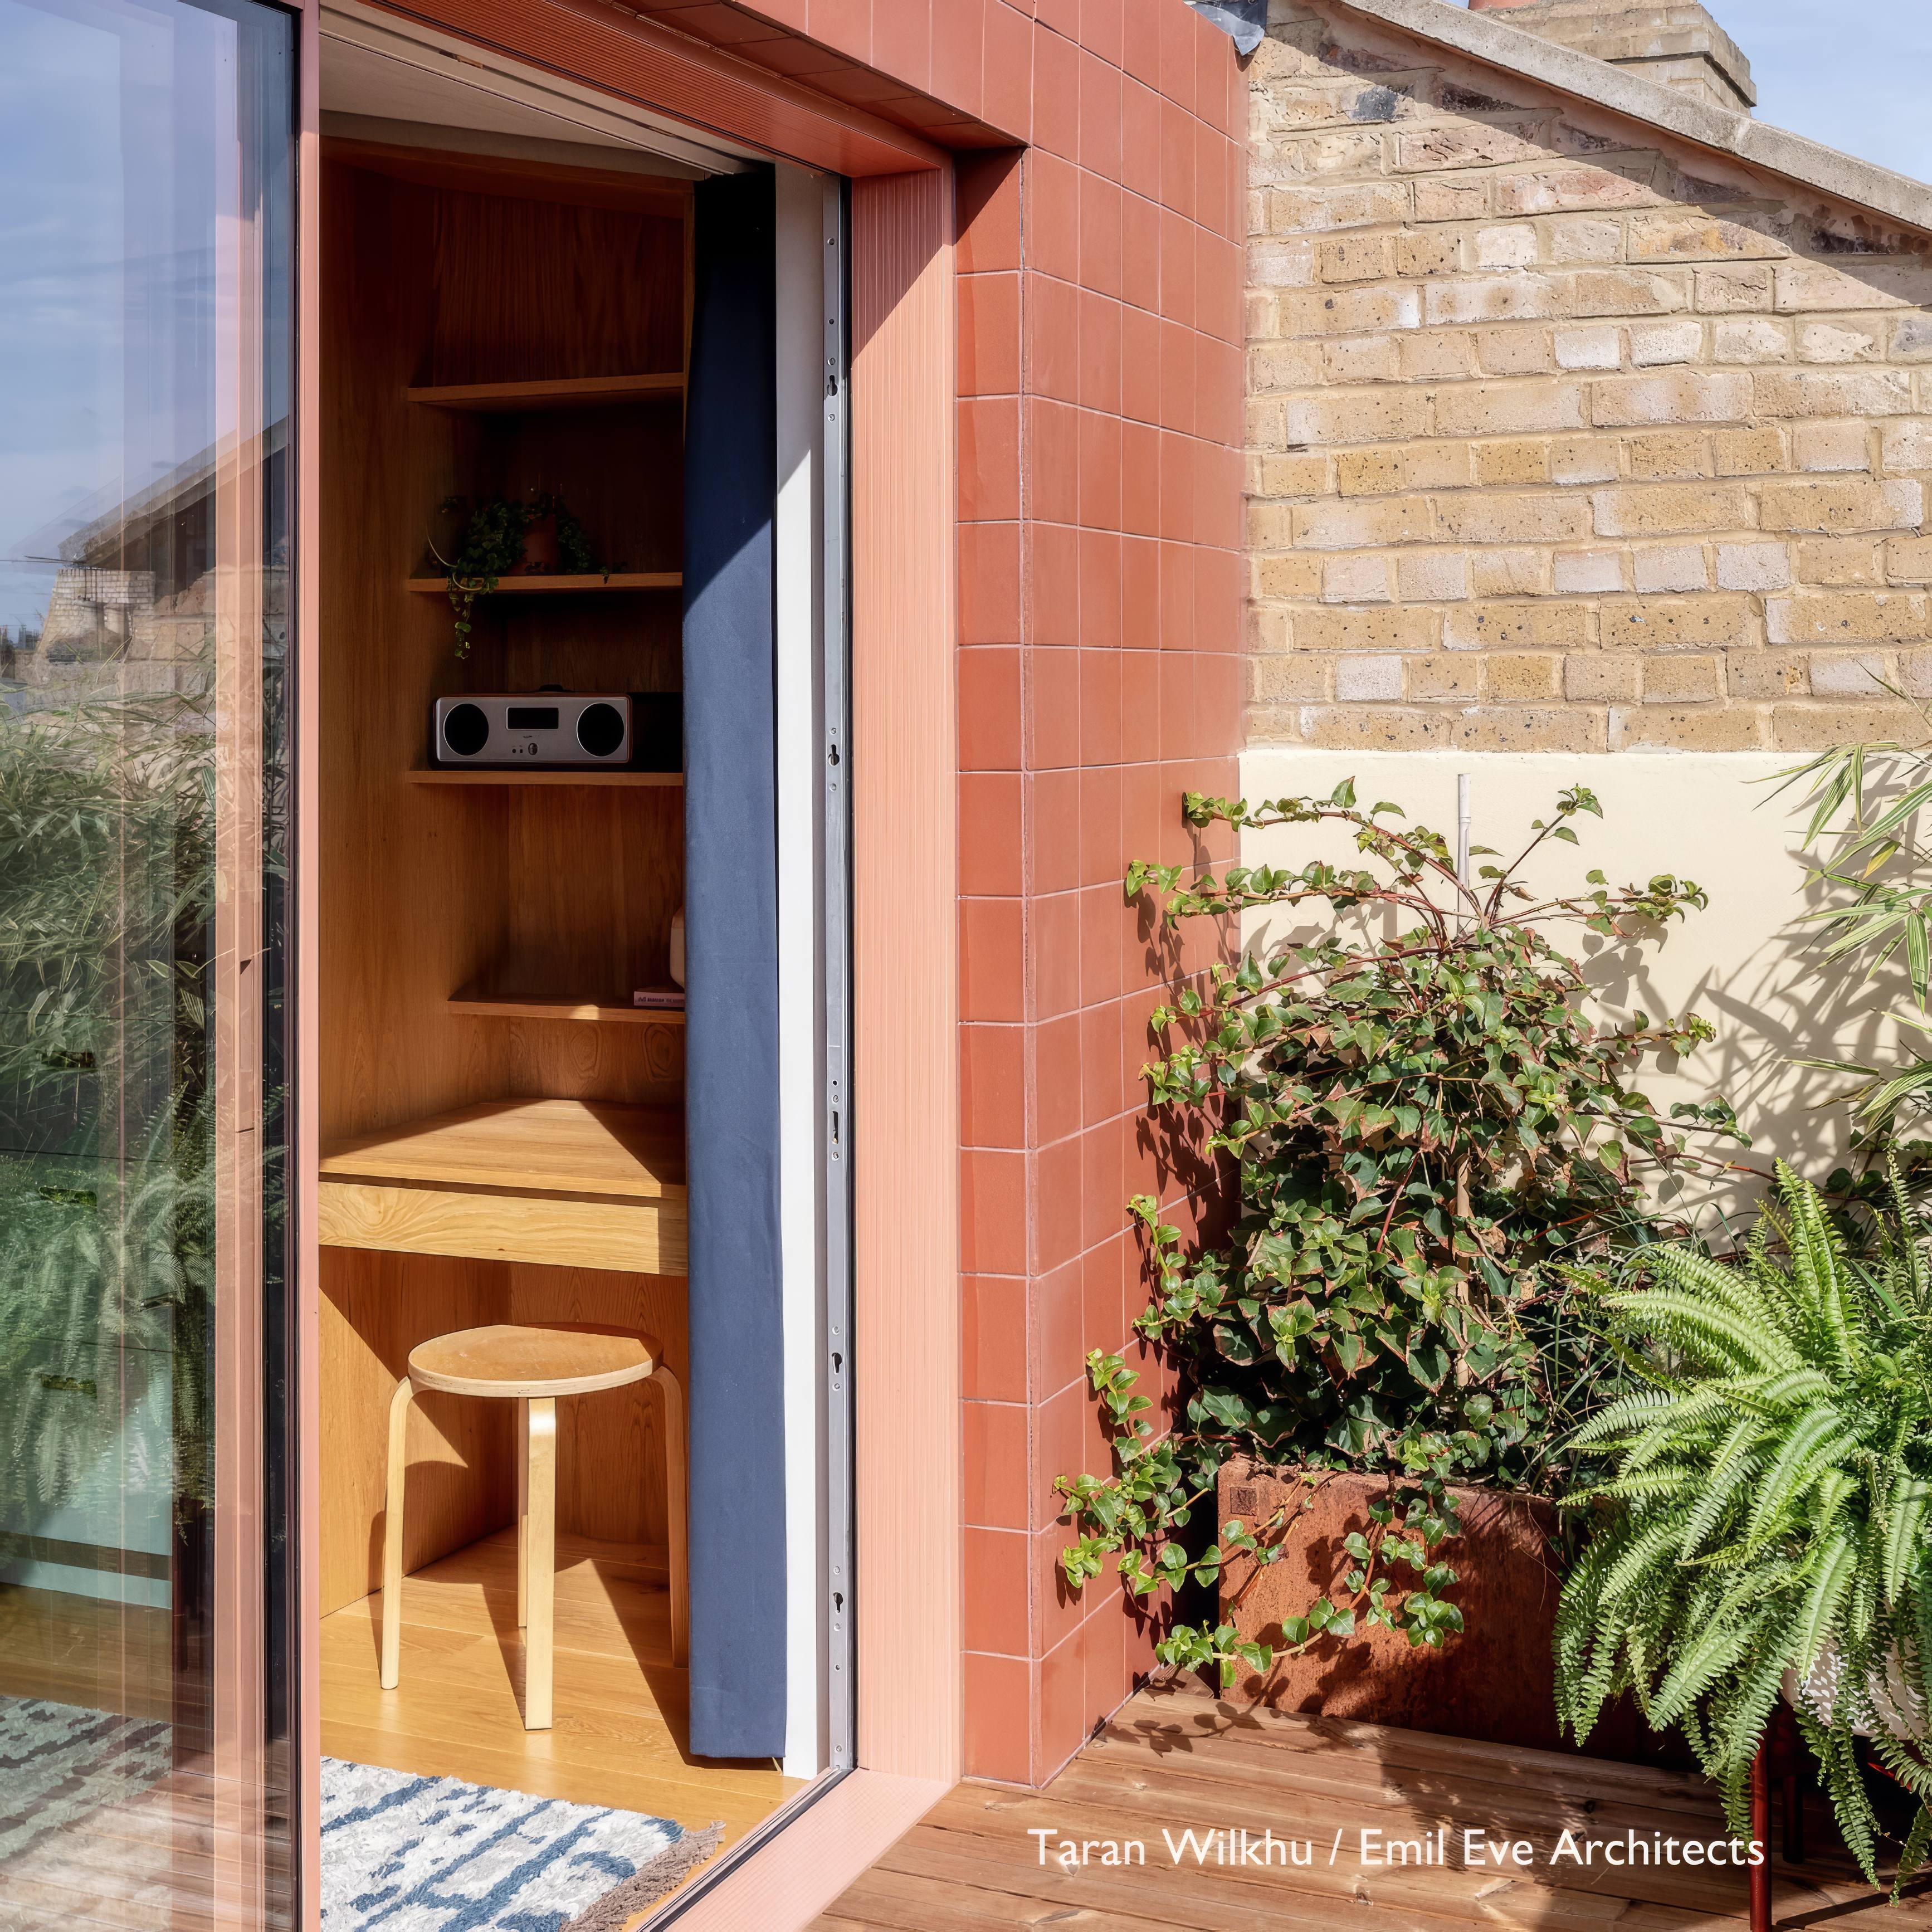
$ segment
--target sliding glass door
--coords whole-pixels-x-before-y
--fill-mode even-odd
[[[295,16],[244,0],[0,0],[0,1924],[257,1926],[288,1916],[281,1460],[272,1454],[285,1382],[284,944]]]

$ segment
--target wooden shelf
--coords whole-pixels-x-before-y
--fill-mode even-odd
[[[500,578],[491,595],[546,595],[651,592],[681,588],[684,580],[682,572],[623,573],[603,574],[542,574]],[[406,586],[413,593],[447,594],[449,584],[444,576],[410,578]]]
[[[686,782],[684,774],[592,766],[544,770],[417,766],[406,773],[409,782],[422,784],[477,788],[542,786],[595,788],[682,788]]]
[[[682,396],[686,384],[683,374],[676,371],[660,374],[478,384],[410,387],[405,392],[409,402],[426,406],[466,411],[506,412],[624,404]]]
[[[630,1005],[554,998],[488,996],[466,993],[452,997],[448,1004],[452,1014],[480,1018],[684,1026],[686,1015],[682,1009],[641,1008]]]
[[[348,1141],[326,1151],[321,1161],[319,1237],[322,1245],[668,1275],[688,1270],[684,1126],[679,1110],[554,1100],[508,1100],[484,1103]]]

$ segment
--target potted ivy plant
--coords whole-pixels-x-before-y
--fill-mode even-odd
[[[1525,1737],[1531,1712],[1556,1742],[1546,1644],[1523,1634],[1553,1617],[1550,1502],[1573,1478],[1576,1424],[1630,1386],[1618,1353],[1576,1319],[1568,1271],[1581,1261],[1654,1238],[1653,1185],[1711,1162],[1684,1136],[1736,1133],[1728,1105],[1679,1103],[1666,1120],[1633,1082],[1646,1056],[1689,1052],[1711,1034],[1703,1022],[1600,1024],[1582,971],[1552,935],[1571,923],[1612,944],[1646,944],[1706,902],[1697,885],[1669,875],[1616,889],[1600,874],[1554,897],[1526,884],[1525,866],[1600,809],[1586,788],[1569,789],[1511,861],[1479,847],[1461,868],[1442,837],[1384,802],[1364,809],[1347,782],[1328,796],[1238,802],[1189,795],[1190,828],[1339,830],[1366,862],[1205,869],[1136,864],[1125,882],[1164,929],[1210,921],[1229,947],[1243,919],[1261,911],[1317,920],[1311,936],[1264,943],[1212,968],[1152,1016],[1162,1048],[1146,1069],[1154,1114],[1220,1168],[1213,1186],[1228,1232],[1189,1249],[1150,1198],[1132,1204],[1151,1252],[1155,1292],[1136,1324],[1144,1347],[1168,1359],[1182,1391],[1171,1429],[1159,1430],[1124,1358],[1096,1354],[1088,1368],[1116,1445],[1114,1471],[1060,1480],[1076,1538],[1061,1559],[1069,1588],[1084,1588],[1111,1562],[1135,1596],[1194,1585],[1219,1592],[1218,1619],[1175,1622],[1157,1647],[1161,1659],[1297,1705],[1421,1727]],[[1447,1684],[1431,1706],[1416,1702],[1409,1653],[1441,1654],[1477,1598],[1490,1604],[1495,1652],[1482,1682]],[[1370,1650],[1373,1680],[1340,1705],[1332,1697],[1340,1652]],[[1546,1672],[1511,1701],[1524,1652]],[[1474,1572],[1520,1565],[1498,1582]]]
[[[440,507],[444,515],[465,515],[452,557],[446,557],[431,544],[432,552],[446,572],[454,620],[455,656],[466,657],[470,645],[472,608],[477,598],[494,592],[502,577],[516,574],[591,574],[596,568],[587,532],[561,496],[549,491],[534,491],[519,499],[447,497]]]
[[[1680,1726],[1721,1792],[1732,1828],[1748,1838],[1750,1773],[1780,1696],[1791,1702],[1847,1844],[1874,1883],[1880,1825],[1858,1764],[1858,1738],[1917,1804],[1897,1868],[1903,1886],[1932,1846],[1932,1724],[1928,1724],[1932,1600],[1932,1227],[1911,1203],[1894,1161],[1885,1210],[1864,1222],[1868,1252],[1856,1253],[1816,1190],[1780,1165],[1778,1195],[1732,1261],[1674,1245],[1634,1256],[1600,1297],[1606,1330],[1645,1385],[1601,1411],[1574,1439],[1611,1457],[1610,1476],[1570,1501],[1590,1523],[1588,1546],[1563,1589],[1556,1648],[1560,1715],[1579,1742],[1588,1738],[1608,1697],[1628,1690],[1654,1727]]]

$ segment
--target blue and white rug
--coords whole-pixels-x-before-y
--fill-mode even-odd
[[[45,1834],[73,1824],[106,1806],[132,1799],[168,1774],[171,1765],[172,1730],[165,1722],[134,1719],[44,1700],[0,1696],[0,1865],[5,1864]]]
[[[626,1920],[660,1900],[719,1846],[722,1826],[688,1832],[673,1821],[324,1758],[321,1821],[322,1932],[618,1932]]]

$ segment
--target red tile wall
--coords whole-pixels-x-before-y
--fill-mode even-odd
[[[1140,1114],[1148,1013],[1168,981],[1120,884],[1130,858],[1190,856],[1178,807],[1184,790],[1232,793],[1241,724],[1241,306],[1246,86],[1229,40],[1178,0],[656,0],[644,9],[890,112],[909,88],[979,122],[957,136],[959,204],[960,944],[967,1772],[1034,1785],[1048,1780],[1151,1665],[1152,1634],[1110,1580],[1071,1598],[1058,1578],[1058,1474],[1111,1466],[1084,1375],[1088,1352],[1124,1348],[1148,1288],[1124,1204],[1134,1192],[1157,1192],[1188,1222],[1184,1186],[1157,1163]],[[803,73],[788,32],[880,75],[898,88]],[[778,40],[741,38],[726,16],[756,16]],[[985,150],[1000,134],[1030,145]]]
[[[1124,1206],[1133,1192],[1180,1191],[1158,1172],[1139,1118],[1148,1014],[1164,982],[1120,882],[1131,857],[1188,856],[1178,808],[1184,790],[1232,792],[1240,722],[1241,213],[1246,86],[1228,40],[1176,0],[1036,0],[1036,8],[988,8],[988,92],[1015,87],[1030,52],[1030,148],[960,158],[961,936],[968,1771],[1036,1785],[1052,1776],[1151,1665],[1151,1634],[1110,1580],[1071,1598],[1059,1577],[1057,1474],[1110,1467],[1084,1372],[1088,1352],[1123,1348],[1147,1288]]]

